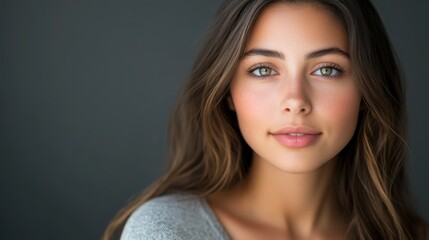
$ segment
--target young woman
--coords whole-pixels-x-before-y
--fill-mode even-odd
[[[413,210],[409,200],[405,170],[406,140],[406,122],[404,96],[400,73],[384,28],[372,4],[367,0],[335,0],[303,1],[259,0],[226,0],[221,7],[207,39],[193,69],[190,79],[173,114],[171,125],[171,162],[165,174],[138,199],[120,212],[105,232],[105,239],[191,239],[425,239],[425,224]]]

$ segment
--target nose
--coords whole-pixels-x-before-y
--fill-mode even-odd
[[[310,113],[312,109],[310,98],[310,94],[305,78],[302,77],[298,78],[294,78],[289,81],[285,81],[285,88],[284,86],[285,91],[284,98],[282,104],[282,109],[285,113],[289,113],[306,115]]]

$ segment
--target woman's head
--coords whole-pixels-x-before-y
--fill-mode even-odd
[[[201,52],[198,57],[189,81],[172,119],[171,132],[173,165],[181,165],[180,171],[189,173],[189,169],[195,169],[193,175],[202,178],[194,184],[196,189],[201,189],[200,184],[205,185],[204,190],[213,191],[233,185],[243,178],[250,164],[251,149],[243,138],[237,119],[237,112],[231,110],[231,84],[249,46],[249,40],[254,30],[254,25],[265,11],[272,6],[281,4],[291,6],[308,5],[315,6],[321,11],[330,15],[345,37],[349,71],[361,98],[359,121],[354,139],[344,154],[350,157],[356,154],[357,145],[362,146],[365,140],[375,145],[379,139],[384,145],[387,136],[393,144],[403,146],[402,138],[404,134],[404,103],[400,77],[397,65],[381,22],[372,5],[367,1],[276,1],[259,0],[254,1],[225,1],[221,7]],[[404,154],[403,147],[399,148],[399,159],[403,159]],[[182,158],[186,163],[180,163]],[[318,38],[312,39],[317,43]],[[189,147],[190,142],[194,143]]]
[[[320,5],[304,3],[300,4],[278,3],[266,8],[258,18],[253,27],[247,43],[245,52],[240,60],[230,85],[231,103],[236,114],[242,136],[253,151],[252,164],[257,162],[268,163],[285,173],[305,173],[325,169],[318,173],[327,176],[332,175],[331,170],[325,166],[335,166],[335,164],[324,165],[329,161],[333,160],[351,139],[355,131],[360,110],[361,96],[355,82],[349,51],[347,31],[338,17]]]

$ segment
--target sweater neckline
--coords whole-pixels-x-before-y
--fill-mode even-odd
[[[212,227],[216,232],[220,238],[218,239],[226,240],[230,240],[230,239],[225,229],[221,223],[211,207],[208,203],[206,198],[202,197],[199,197],[199,204],[200,202],[202,212],[205,219]]]

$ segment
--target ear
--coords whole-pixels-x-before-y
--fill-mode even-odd
[[[228,95],[226,99],[228,106],[231,111],[235,111],[235,106],[232,99],[231,95]]]

